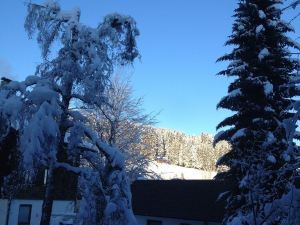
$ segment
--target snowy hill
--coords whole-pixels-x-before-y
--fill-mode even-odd
[[[162,162],[154,162],[150,164],[149,169],[149,170],[154,172],[155,173],[160,177],[167,180],[172,179],[188,179],[186,180],[193,179],[212,179],[216,174],[216,172],[212,171],[205,171],[197,169],[192,168],[188,168],[170,164]]]

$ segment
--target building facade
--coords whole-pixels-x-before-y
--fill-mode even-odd
[[[132,191],[132,196],[133,210],[139,225],[216,225],[221,224],[224,210],[224,203],[217,200],[220,193],[229,190],[230,185],[218,181],[208,180],[140,180],[133,183],[131,187]],[[42,209],[42,200],[38,198],[34,199],[22,194],[22,198],[14,199],[10,201],[7,199],[0,199],[0,225],[39,225]],[[51,225],[73,225],[80,201],[64,199],[54,201],[51,220]]]

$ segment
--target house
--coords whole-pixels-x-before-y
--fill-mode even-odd
[[[217,201],[219,194],[231,189],[231,184],[219,181],[209,180],[140,180],[132,184],[132,196],[133,210],[139,225],[214,225],[221,224],[224,211],[224,201]]]
[[[42,203],[44,202],[40,199],[14,199],[10,201],[6,199],[0,199],[0,225],[39,225],[41,217]],[[66,225],[73,224],[73,221],[76,215],[74,211],[75,206],[74,201],[68,200],[54,200],[53,207],[51,219],[51,225]]]
[[[230,185],[223,182],[211,180],[138,180],[132,184],[132,196],[133,210],[139,225],[214,225],[221,224],[225,204],[221,201],[217,201],[219,194],[230,189]],[[36,189],[33,194],[24,193],[17,198],[10,201],[7,199],[0,199],[0,225],[38,225],[41,217],[42,201],[43,189]],[[51,222],[52,225],[72,225],[76,215],[75,210],[78,206],[79,202],[60,196],[54,201]]]
[[[41,219],[43,199],[45,190],[45,186],[39,184],[30,186],[24,189],[15,196],[15,198],[11,199],[3,198],[5,199],[0,199],[0,225],[39,225]],[[64,195],[61,193],[55,192],[55,199],[53,203],[51,219],[51,225],[66,225],[73,224],[74,219],[76,215],[75,211],[78,207],[79,202],[75,200],[74,195],[76,192],[76,190],[69,190],[67,195],[67,191],[65,191]]]
[[[221,224],[224,207],[223,203],[217,200],[220,193],[230,190],[231,188],[228,183],[211,180],[138,180],[132,184],[132,196],[133,210],[139,225],[212,225]],[[42,206],[45,188],[44,184],[46,175],[45,171],[41,169],[34,180],[32,185],[26,188],[19,193],[11,195],[5,195],[1,200],[2,190],[0,193],[0,225],[38,225],[41,217]],[[57,183],[55,182],[55,199],[53,206],[51,221],[51,225],[67,225],[73,224],[80,201],[77,201],[76,178],[65,171],[58,171],[61,179],[57,179]],[[10,162],[9,159],[19,157],[10,157],[10,155],[15,153],[14,148],[17,133],[11,130],[7,138],[7,145],[1,147],[1,165],[0,178],[11,173],[19,162]],[[14,196],[14,199],[7,199],[8,196]],[[0,179],[0,188],[2,185],[2,179]],[[69,182],[64,182],[66,178]],[[22,175],[19,176],[23,179]]]

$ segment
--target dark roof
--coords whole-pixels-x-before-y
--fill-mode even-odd
[[[140,180],[133,183],[132,188],[132,196],[133,210],[136,215],[150,216],[172,218],[177,218],[189,220],[220,222],[222,221],[224,210],[224,200],[217,201],[218,195],[231,189],[232,185],[223,181],[207,180]]]

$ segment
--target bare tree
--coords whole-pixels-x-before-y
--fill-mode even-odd
[[[148,170],[148,166],[151,160],[145,152],[141,151],[143,143],[140,141],[147,128],[145,127],[155,123],[155,116],[145,113],[142,107],[143,102],[143,98],[135,98],[133,95],[133,91],[130,82],[130,77],[121,77],[116,75],[111,78],[111,87],[105,91],[106,104],[103,104],[98,110],[92,110],[89,117],[93,127],[95,128],[101,138],[107,142],[110,146],[115,146],[124,153],[127,173],[131,180],[134,180],[138,178],[151,176],[151,172]]]

